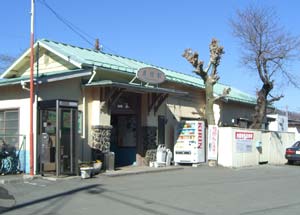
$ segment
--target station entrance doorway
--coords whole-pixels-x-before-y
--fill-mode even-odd
[[[39,160],[37,169],[41,175],[54,175],[58,176],[63,175],[73,175],[78,174],[78,160],[77,158],[78,152],[77,148],[78,144],[77,125],[78,119],[78,103],[74,101],[60,100],[39,101],[39,130],[38,153]]]
[[[122,94],[112,107],[111,110],[111,123],[112,129],[110,147],[110,151],[114,152],[115,156],[115,166],[118,167],[128,166],[134,164],[136,161],[138,150],[140,137],[141,133],[140,110],[140,95],[135,93],[125,92],[127,93]]]

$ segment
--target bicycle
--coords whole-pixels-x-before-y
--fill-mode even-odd
[[[20,169],[20,162],[19,158],[21,150],[25,141],[25,139],[24,137],[21,146],[17,152],[15,148],[16,147],[9,147],[9,144],[8,146],[2,138],[2,145],[0,153],[0,162],[1,160],[0,169],[0,173],[5,175],[6,174],[14,174],[22,172]]]
[[[10,157],[9,154],[6,150],[2,150],[1,153],[0,158],[1,156],[1,162],[0,173],[5,175],[6,174],[10,173],[12,170],[12,165],[13,167],[11,155]]]

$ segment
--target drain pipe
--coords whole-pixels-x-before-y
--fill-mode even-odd
[[[93,73],[91,77],[88,82],[89,85],[93,80],[96,74],[96,66],[93,66],[93,70],[92,73]]]
[[[22,90],[23,89],[29,91],[30,91],[30,87],[29,89],[26,85],[26,82],[25,81],[21,81]]]

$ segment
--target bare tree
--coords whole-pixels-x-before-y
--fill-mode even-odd
[[[290,83],[298,88],[297,79],[286,67],[288,62],[297,58],[297,54],[299,53],[300,42],[299,37],[293,37],[278,24],[278,17],[272,8],[264,8],[251,5],[242,11],[238,10],[235,17],[229,21],[233,30],[233,35],[240,41],[240,45],[242,48],[242,63],[247,66],[252,70],[257,72],[262,83],[262,87],[257,92],[257,103],[253,117],[253,121],[250,128],[260,129],[265,118],[267,106],[274,102],[280,100],[284,95],[272,95],[271,92],[274,87],[275,83],[280,82]]]
[[[219,42],[215,39],[212,39],[210,46],[210,60],[206,69],[203,68],[204,62],[198,59],[199,55],[197,52],[194,52],[190,49],[186,49],[184,52],[183,57],[187,59],[192,65],[195,69],[194,72],[200,76],[204,82],[205,86],[206,102],[205,115],[208,125],[216,125],[215,121],[213,107],[214,103],[219,99],[229,94],[230,88],[224,89],[223,94],[219,96],[215,97],[214,94],[213,87],[218,81],[220,77],[218,75],[217,69],[221,59],[222,54],[224,54],[224,48],[217,43]],[[209,73],[210,70],[210,75]]]
[[[0,74],[11,64],[14,62],[15,58],[11,56],[3,54],[0,54]]]

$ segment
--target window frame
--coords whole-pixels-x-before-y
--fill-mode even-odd
[[[0,138],[4,138],[3,139],[7,144],[11,145],[11,142],[7,141],[7,137],[12,138],[16,137],[17,141],[14,143],[17,148],[19,144],[20,128],[20,109],[18,108],[9,108],[7,109],[0,109],[0,112],[3,113],[3,121],[0,122],[3,123],[3,128],[0,128],[1,131]],[[9,120],[12,121],[17,121],[17,127],[7,127],[7,123],[8,121],[6,120],[7,116],[6,116],[8,112],[13,112],[17,114],[17,117],[13,119]],[[16,131],[16,134],[14,135],[7,135],[7,131],[10,130]]]

